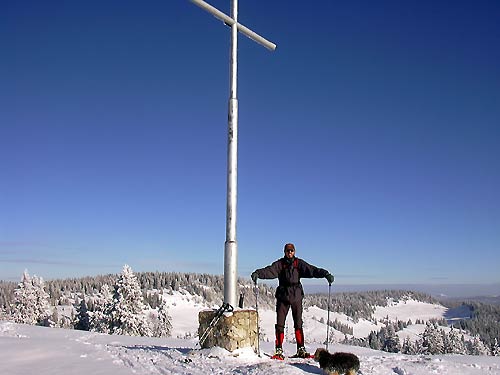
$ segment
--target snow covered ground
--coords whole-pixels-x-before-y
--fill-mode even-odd
[[[302,360],[288,359],[284,362],[271,360],[264,355],[260,358],[249,349],[238,351],[231,353],[219,348],[200,350],[192,350],[197,342],[193,339],[165,339],[107,335],[80,331],[22,325],[0,321],[0,375],[65,375],[69,374],[80,375],[109,375],[136,374],[140,375],[169,374],[249,374],[253,375],[266,374],[322,374],[317,364],[312,360]],[[329,346],[331,351],[351,351],[360,357],[362,374],[387,375],[469,374],[486,375],[500,374],[500,357],[444,355],[436,356],[412,356],[375,351],[370,349],[333,344]],[[261,346],[262,352],[272,352],[272,342],[262,342]],[[294,349],[293,345],[285,344],[285,351],[292,353]],[[320,345],[309,343],[308,347],[311,351]]]
[[[187,294],[176,293],[170,297],[169,311],[172,318],[173,338],[154,338],[108,335],[89,332],[22,325],[0,320],[0,375],[63,375],[71,374],[78,375],[99,374],[108,375],[135,374],[139,375],[170,374],[252,374],[322,374],[318,364],[312,360],[288,359],[284,361],[273,361],[263,354],[273,352],[274,311],[266,310],[260,311],[261,329],[265,335],[261,343],[262,357],[257,356],[250,348],[230,353],[220,348],[196,350],[197,315],[200,310],[207,307],[200,302],[195,303]],[[395,354],[338,344],[330,344],[329,351],[348,351],[359,355],[361,363],[360,374],[386,375],[463,374],[500,375],[500,357],[447,355],[432,356]],[[443,316],[445,311],[435,306],[414,301],[396,303],[387,310],[377,310],[377,316],[396,315],[401,320]],[[321,347],[326,335],[325,325],[319,322],[321,318],[327,319],[327,312],[316,307],[311,307],[304,312],[306,348],[313,352],[317,347]],[[352,325],[360,335],[370,330],[373,323],[364,321],[354,324],[348,317],[331,314],[331,319],[336,317]],[[290,342],[290,332],[284,347],[286,354],[293,354],[296,346]],[[289,328],[294,325],[289,320]],[[338,338],[342,339],[343,335],[339,333]]]
[[[173,292],[173,295],[166,295],[168,302],[169,313],[172,318],[173,331],[171,336],[179,338],[192,337],[197,336],[198,322],[198,312],[203,309],[215,307],[205,305],[197,298],[186,292]],[[377,307],[374,314],[377,321],[384,319],[388,316],[390,320],[400,320],[406,322],[411,319],[413,323],[418,320],[441,319],[446,313],[446,307],[413,300],[406,300],[391,304],[387,307]],[[326,325],[319,321],[327,322],[327,311],[314,306],[304,309],[303,317],[305,338],[308,342],[323,343],[326,337]],[[330,317],[331,321],[337,320],[341,323],[353,327],[353,336],[358,338],[367,337],[371,331],[378,331],[382,326],[381,322],[375,323],[362,319],[355,323],[352,318],[347,315],[331,312]],[[276,316],[275,310],[264,310],[260,309],[261,335],[264,341],[274,342],[274,327]],[[289,341],[293,338],[293,321],[290,313],[287,318],[286,336]],[[333,335],[336,342],[344,339],[344,333],[335,331]],[[422,333],[426,325],[418,325],[418,333]],[[414,329],[410,329],[407,335],[413,338]]]
[[[418,319],[427,321],[428,320],[434,318],[438,319],[443,317],[448,309],[445,307],[428,303],[412,300],[407,300],[405,301],[391,302],[385,307],[378,306],[375,311],[374,316],[377,320],[383,319],[387,317],[392,321],[396,320],[407,321],[410,319],[414,322]]]

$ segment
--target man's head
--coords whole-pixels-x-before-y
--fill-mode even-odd
[[[295,255],[295,247],[293,243],[286,243],[284,247],[284,251],[285,257],[289,258],[290,259],[294,257]]]

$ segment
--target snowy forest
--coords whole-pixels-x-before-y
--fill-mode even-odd
[[[171,335],[172,326],[166,302],[173,292],[189,293],[208,306],[218,305],[222,302],[224,279],[219,275],[184,273],[149,272],[135,274],[129,266],[125,264],[121,274],[60,280],[44,281],[41,277],[29,275],[26,269],[18,283],[0,281],[0,319],[26,324],[99,332],[109,334],[158,337],[167,337]],[[381,329],[363,338],[353,336],[352,327],[337,320],[330,321],[331,329],[344,333],[343,344],[362,346],[394,353],[415,354],[442,354],[446,353],[500,356],[500,306],[475,302],[461,302],[470,312],[470,317],[449,323],[445,319],[417,322],[383,319],[376,322],[373,314],[376,306],[386,306],[389,300],[393,302],[410,299],[435,304],[441,303],[426,294],[407,291],[388,291],[356,292],[358,293],[335,293],[331,296],[330,311],[347,315],[355,323],[363,319],[381,324]],[[426,324],[425,330],[415,342],[405,339],[402,343],[396,333],[414,323]],[[274,309],[274,288],[264,284],[259,284],[259,308]],[[245,307],[255,307],[254,285],[248,280],[239,279],[239,285]],[[328,296],[323,294],[313,294],[305,296],[304,307],[316,306],[327,311]],[[453,302],[450,308],[459,306],[457,302]]]

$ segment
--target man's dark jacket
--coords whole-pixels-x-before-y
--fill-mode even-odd
[[[276,290],[275,297],[280,301],[291,303],[299,301],[303,298],[304,294],[302,285],[299,280],[302,278],[323,278],[329,273],[327,270],[313,266],[301,259],[296,257],[289,259],[285,257],[279,259],[268,266],[255,271],[260,279],[271,279],[278,278],[279,284]]]

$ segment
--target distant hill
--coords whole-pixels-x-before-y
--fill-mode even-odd
[[[449,324],[481,337],[487,345],[491,345],[496,338],[500,342],[500,307],[473,302],[462,302],[448,298],[443,302],[426,293],[411,290],[387,289],[388,285],[376,290],[342,292],[343,287],[333,284],[330,302],[330,324],[332,332],[331,338],[337,342],[377,348],[382,347],[388,334],[397,332],[403,341],[407,336],[414,342],[421,340],[427,325],[432,324],[436,330],[441,329],[446,334],[449,330]],[[172,334],[180,338],[192,337],[197,335],[197,314],[202,309],[220,306],[222,302],[224,281],[222,275],[163,272],[145,272],[136,274],[142,290],[145,302],[152,309],[156,309],[163,294],[169,301],[169,312],[172,317]],[[51,306],[58,306],[59,313],[67,318],[64,326],[69,328],[70,320],[74,319],[76,301],[90,298],[99,293],[104,285],[112,286],[119,275],[100,275],[102,276],[46,281],[46,289],[49,293]],[[320,343],[324,340],[327,320],[328,300],[324,284],[320,290],[324,293],[310,293],[315,289],[309,285],[305,285],[306,295],[304,302],[304,325],[307,339]],[[274,336],[275,306],[274,287],[266,283],[259,282],[259,316],[269,324],[263,324],[261,332],[263,340],[272,341]],[[17,283],[0,282],[0,316],[8,316]],[[239,290],[243,295],[245,308],[252,308],[256,305],[254,284],[248,279],[239,279]],[[289,329],[289,340],[293,340],[293,330]],[[293,322],[288,322],[288,327],[293,327]],[[92,301],[88,300],[88,305],[92,306]],[[186,311],[190,312],[186,317]]]
[[[334,284],[332,287],[332,292],[358,292],[382,290],[410,290],[416,292],[421,292],[430,295],[439,300],[456,299],[462,300],[469,299],[473,299],[481,302],[490,303],[500,303],[500,283],[493,283],[491,284],[364,284],[356,285],[342,284],[344,285]],[[308,283],[304,286],[307,293],[324,293],[327,288],[323,285],[317,285],[312,283]]]

